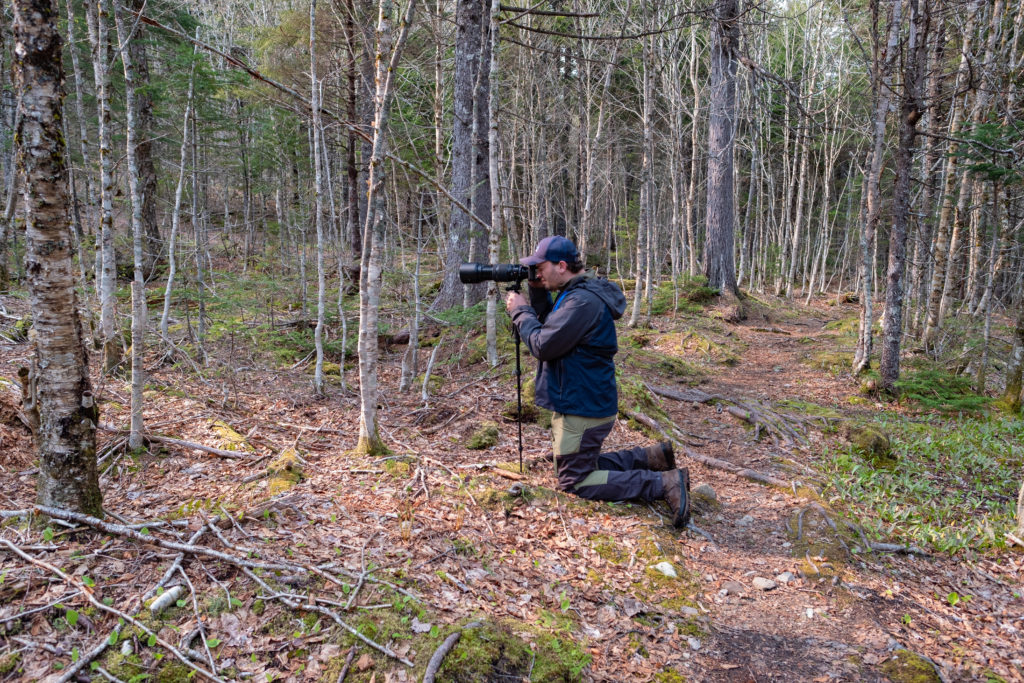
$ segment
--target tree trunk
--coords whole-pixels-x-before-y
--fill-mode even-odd
[[[143,199],[138,159],[138,124],[136,74],[130,46],[137,36],[130,35],[120,7],[115,1],[113,7],[125,78],[126,104],[126,136],[129,190],[131,202],[131,219],[133,242],[133,279],[131,287],[132,316],[130,428],[129,447],[134,450],[143,447],[143,417],[144,359],[147,325],[147,312],[143,271],[144,257]]]
[[[164,296],[163,308],[159,326],[161,338],[168,341],[168,323],[171,299],[176,274],[177,260],[175,251],[178,231],[180,226],[181,208],[183,192],[185,182],[189,143],[190,121],[192,113],[195,81],[195,61],[190,69],[188,92],[182,130],[182,139],[179,155],[179,174],[174,196],[174,205],[171,218],[172,222],[171,229],[168,239],[168,273]]]
[[[393,8],[391,0],[380,0],[377,34],[373,140],[369,166],[369,180],[361,268],[359,340],[360,413],[359,434],[356,452],[372,455],[381,453],[385,447],[379,436],[377,417],[378,385],[377,380],[378,324],[383,255],[383,243],[386,205],[384,188],[389,103],[392,80],[401,50],[407,36],[415,6],[415,0],[410,1],[397,43],[393,38],[392,17]]]
[[[719,290],[722,295],[738,297],[734,255],[735,212],[734,208],[733,157],[736,110],[736,58],[739,45],[739,0],[716,0],[714,7],[714,23],[712,27],[710,49],[711,71],[710,82],[707,181],[707,212],[704,257],[704,273],[708,280],[708,286]]]
[[[145,30],[143,23],[133,23],[133,39],[128,47],[135,72],[137,85],[135,91],[136,123],[138,131],[136,138],[137,159],[142,207],[144,274],[146,278],[152,277],[154,269],[162,255],[162,245],[157,217],[157,175],[153,155],[153,133],[154,129],[153,100],[148,88],[150,80],[146,47],[143,37]],[[139,13],[145,9],[147,0],[132,0],[131,10]]]
[[[311,91],[311,106],[313,145],[314,195],[313,210],[317,241],[316,252],[317,278],[318,285],[317,296],[317,321],[314,333],[314,340],[316,357],[314,375],[314,392],[318,395],[324,395],[323,364],[324,358],[323,337],[326,309],[326,280],[324,258],[323,201],[322,160],[321,141],[320,84],[317,78],[316,59],[316,0],[311,0],[309,14],[309,36]]]
[[[500,0],[490,0],[489,27],[486,37],[490,44],[485,52],[488,57],[488,63],[480,66],[482,71],[485,67],[488,72],[487,106],[488,140],[488,169],[490,200],[489,214],[491,226],[489,233],[488,252],[488,261],[492,264],[498,264],[500,241],[502,234],[502,209],[499,164],[500,151],[499,146],[499,133],[497,117],[498,105],[498,65],[500,14]],[[499,294],[497,283],[491,280],[487,285],[486,324],[487,358],[491,367],[496,367],[499,362],[497,346],[497,313]]]
[[[886,44],[880,48],[880,53],[875,55],[873,67],[873,87],[874,103],[872,119],[872,145],[866,180],[865,215],[860,244],[861,250],[860,274],[861,282],[861,311],[857,345],[853,365],[854,374],[858,374],[870,367],[873,342],[874,312],[874,258],[877,230],[881,216],[881,202],[880,181],[883,167],[886,121],[892,97],[891,78],[893,65],[897,55],[902,12],[902,0],[891,0],[891,8],[887,25],[888,35]]]
[[[37,332],[30,388],[39,420],[35,440],[39,458],[38,497],[40,503],[102,517],[102,499],[97,472],[94,436],[99,413],[93,399],[74,288],[65,161],[64,137],[61,130],[63,90],[62,40],[57,30],[58,17],[54,0],[17,0],[14,4],[14,80],[20,96],[17,165],[21,174],[26,225],[26,266],[34,326]]]
[[[900,374],[900,353],[903,325],[904,281],[906,247],[911,209],[911,181],[918,123],[924,109],[922,97],[927,45],[930,29],[931,10],[929,0],[909,0],[909,31],[904,59],[904,86],[901,105],[901,116],[896,162],[896,177],[894,193],[893,225],[890,237],[887,278],[886,306],[880,367],[881,389],[891,394],[895,394],[895,384]]]
[[[98,126],[100,173],[101,177],[100,188],[100,247],[99,251],[100,271],[99,281],[100,323],[104,359],[103,363],[104,371],[108,373],[114,370],[121,361],[121,341],[116,329],[115,304],[116,271],[113,224],[113,164],[110,125],[110,78],[109,69],[110,59],[108,17],[103,0],[86,0],[85,4],[89,25],[98,112]]]
[[[456,15],[457,34],[456,41],[453,107],[454,111],[451,162],[451,195],[466,206],[470,206],[473,190],[471,182],[474,160],[473,137],[474,117],[474,88],[480,63],[481,44],[482,0],[458,0]],[[446,310],[462,302],[463,290],[458,278],[458,265],[469,255],[470,218],[462,208],[453,204],[443,252],[443,277],[440,291],[431,306],[432,310]]]

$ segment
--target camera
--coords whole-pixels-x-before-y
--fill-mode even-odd
[[[523,279],[537,280],[536,266],[526,266],[518,264],[499,264],[495,265],[480,263],[462,263],[459,268],[459,280],[465,284],[473,284],[487,281],[520,283]]]

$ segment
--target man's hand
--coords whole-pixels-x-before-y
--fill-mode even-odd
[[[506,309],[510,314],[518,307],[530,304],[528,302],[519,292],[512,291],[508,293],[506,300]]]

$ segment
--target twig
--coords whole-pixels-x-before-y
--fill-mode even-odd
[[[455,645],[461,637],[461,631],[456,631],[448,636],[441,644],[434,653],[429,661],[421,683],[434,683],[436,675],[442,663],[444,658]]]
[[[346,677],[357,649],[355,645],[352,645],[349,650],[346,660],[337,680],[337,683],[343,683]]]
[[[370,639],[352,627],[333,611],[312,603],[303,603],[281,595],[275,597],[285,603],[288,607],[322,614],[328,617],[355,637],[377,650],[411,668],[414,666],[412,662],[396,653],[388,647],[381,645]],[[264,581],[248,568],[243,567],[242,571],[264,589],[269,595],[274,591]]]
[[[170,652],[180,661],[191,669],[211,680],[223,683],[223,679],[192,662],[174,646],[152,631],[147,626],[130,615],[104,603],[96,598],[88,587],[76,577],[67,574],[56,566],[35,558],[22,551],[15,545],[6,539],[0,538],[0,542],[7,546],[10,550],[32,564],[45,569],[56,575],[66,583],[76,588],[84,593],[91,604],[99,610],[112,614],[134,626],[152,638],[159,644]]]
[[[68,668],[63,671],[62,676],[54,683],[66,683],[72,679],[80,670],[100,656],[105,651],[112,641],[116,641],[120,634],[122,624],[119,622],[114,628],[112,632],[101,639],[94,648],[80,657],[78,661],[71,664]]]

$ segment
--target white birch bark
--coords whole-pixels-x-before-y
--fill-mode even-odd
[[[110,125],[110,104],[109,41],[108,16],[104,0],[86,0],[84,4],[88,19],[98,111],[98,127],[100,174],[100,247],[98,256],[100,263],[99,291],[100,309],[100,328],[104,357],[103,367],[105,372],[111,372],[121,362],[121,343],[116,331],[116,301],[115,297],[116,275],[113,224],[113,164]]]
[[[488,262],[493,265],[498,264],[500,240],[502,232],[501,187],[499,168],[499,133],[497,117],[498,105],[498,69],[500,0],[490,0],[489,15],[490,28],[489,35],[490,45],[489,62],[486,66],[489,71],[489,83],[487,103],[488,111],[488,162],[490,182],[491,223],[488,238]],[[497,307],[499,291],[497,283],[492,280],[487,284],[486,319],[486,341],[488,361],[491,367],[496,367],[499,361],[497,347]],[[481,72],[485,65],[480,65]]]
[[[193,106],[195,66],[194,62],[190,70],[188,91],[182,129],[182,139],[179,155],[179,174],[174,197],[174,206],[171,217],[172,221],[171,229],[168,239],[168,275],[164,295],[163,308],[159,326],[160,334],[163,339],[168,339],[168,323],[172,291],[174,284],[177,264],[176,251],[176,239],[180,224],[181,209],[183,190],[185,182],[189,145],[190,120]]]
[[[314,392],[318,395],[324,395],[323,364],[324,357],[323,338],[326,304],[326,277],[324,267],[324,245],[322,183],[322,166],[320,110],[320,85],[317,78],[316,63],[316,0],[310,1],[309,27],[310,70],[311,78],[311,110],[312,118],[314,181],[314,204],[313,208],[317,242],[316,251],[317,279],[317,322],[314,333],[316,358],[314,376]]]
[[[386,449],[380,438],[377,421],[378,379],[377,371],[379,306],[383,255],[383,240],[386,204],[384,190],[388,116],[392,78],[411,23],[416,0],[410,0],[398,40],[394,42],[392,22],[393,4],[390,0],[380,0],[376,37],[374,114],[372,151],[369,165],[366,221],[364,231],[360,279],[360,319],[358,348],[359,356],[360,398],[359,434],[356,453],[377,454]]]
[[[115,0],[114,11],[119,45],[125,77],[126,105],[126,136],[129,190],[131,202],[131,214],[133,257],[133,279],[131,287],[132,318],[131,327],[132,342],[131,349],[131,386],[129,447],[134,450],[143,447],[143,390],[145,381],[144,358],[147,327],[147,311],[143,270],[144,266],[144,252],[143,199],[141,191],[138,158],[138,136],[137,119],[136,76],[129,43],[134,38]]]
[[[14,80],[19,99],[17,166],[20,176],[25,217],[26,273],[35,331],[34,357],[26,388],[32,403],[35,443],[39,458],[38,497],[41,504],[102,516],[102,497],[98,483],[94,435],[99,414],[92,395],[87,356],[76,306],[68,212],[68,189],[65,173],[65,139],[61,129],[63,90],[62,40],[57,30],[58,15],[55,1],[19,0],[13,3]]]

